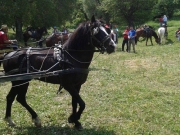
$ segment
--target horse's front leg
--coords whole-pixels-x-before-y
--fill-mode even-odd
[[[72,99],[72,113],[68,119],[69,124],[70,123],[74,123],[75,124],[75,128],[79,130],[82,130],[83,128],[81,124],[78,120],[80,119],[82,113],[85,108],[85,103],[82,99],[79,94],[79,91],[81,86],[79,86],[79,88],[74,90],[73,88],[72,91],[69,91],[70,95],[71,93]],[[79,109],[77,112],[77,106],[79,103]]]
[[[151,45],[153,45],[152,41],[152,37],[150,37]]]
[[[148,38],[147,36],[146,39],[146,45],[147,47]]]

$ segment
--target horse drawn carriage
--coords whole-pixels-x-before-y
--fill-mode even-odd
[[[69,123],[73,123],[78,130],[82,130],[82,126],[79,121],[82,113],[85,108],[85,103],[79,94],[81,86],[86,80],[88,75],[88,68],[92,60],[94,52],[98,52],[102,53],[106,52],[109,54],[115,51],[116,45],[113,40],[109,37],[109,33],[110,29],[106,28],[104,24],[97,20],[93,16],[90,21],[85,22],[80,25],[73,33],[67,41],[61,46],[45,48],[24,48],[14,51],[10,52],[5,55],[1,61],[3,63],[4,75],[0,77],[0,82],[11,81],[12,85],[11,89],[7,96],[7,101],[6,108],[5,119],[9,125],[14,126],[15,124],[11,118],[11,110],[12,104],[15,98],[25,108],[26,108],[31,115],[35,126],[41,126],[41,122],[36,112],[30,107],[26,101],[26,96],[28,88],[29,83],[32,79],[36,79],[42,81],[55,84],[59,84],[64,87],[64,89],[68,91],[72,97],[72,114],[69,116],[68,121]]]

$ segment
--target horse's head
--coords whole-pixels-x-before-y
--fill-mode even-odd
[[[160,44],[160,38],[156,38],[155,41],[157,44]]]
[[[108,53],[111,53],[115,51],[116,45],[112,39],[111,39],[109,35],[111,30],[109,30],[111,29],[105,26],[107,25],[102,24],[100,21],[96,20],[94,16],[92,16],[90,26],[91,42],[91,44],[98,48],[102,53],[105,51]]]

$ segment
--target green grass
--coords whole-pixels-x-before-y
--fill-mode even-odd
[[[149,41],[147,46],[145,46],[145,41],[139,42],[136,48],[137,54],[131,53],[121,52],[121,47],[122,37],[120,39],[116,53],[110,55],[104,54],[93,60],[93,61],[90,67],[90,72],[86,83],[82,85],[81,91],[81,95],[86,104],[86,108],[82,115],[81,120],[84,130],[82,131],[76,131],[71,124],[68,124],[67,119],[71,112],[71,96],[65,91],[59,95],[55,95],[59,85],[48,84],[33,80],[30,84],[27,96],[27,102],[35,109],[42,121],[43,127],[41,128],[36,128],[32,123],[28,112],[20,105],[15,101],[12,111],[12,117],[18,126],[15,128],[8,127],[3,120],[5,111],[6,96],[11,86],[10,82],[0,84],[0,112],[1,116],[0,123],[0,135],[81,135],[180,135],[180,88],[180,67],[180,44],[174,36],[174,31],[179,27],[177,22],[174,19],[168,22],[169,37],[164,45],[157,45],[153,40],[154,46],[151,46]],[[158,28],[159,23],[148,22]],[[94,59],[99,54],[96,52]]]

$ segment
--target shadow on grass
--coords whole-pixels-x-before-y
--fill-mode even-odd
[[[170,44],[171,42],[171,44],[175,41],[171,41],[173,40],[167,38],[166,41],[167,44]]]
[[[39,128],[33,127],[17,127],[12,129],[12,133],[14,133],[20,135],[115,135],[115,132],[113,131],[106,131],[108,130],[104,127],[101,127],[97,129],[93,128],[89,129],[84,128],[82,131],[79,131],[72,127],[73,128],[69,127],[65,127],[53,126],[47,126]],[[11,133],[10,129],[9,131],[4,129],[5,130],[0,130],[1,133],[6,134],[6,133],[11,134]]]

